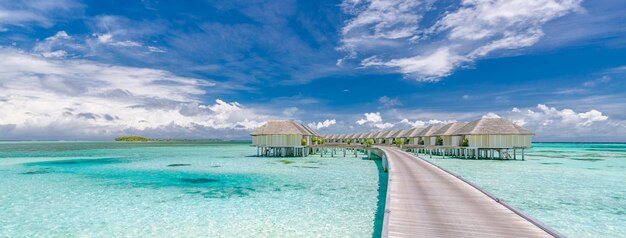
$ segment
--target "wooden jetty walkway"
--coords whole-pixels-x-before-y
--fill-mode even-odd
[[[384,153],[389,173],[389,177],[382,237],[562,237],[562,235],[518,211],[473,185],[434,165],[411,154],[390,146],[373,146]]]

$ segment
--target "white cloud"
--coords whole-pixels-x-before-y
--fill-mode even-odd
[[[142,46],[142,44],[138,42],[129,40],[126,40],[118,41],[114,39],[114,35],[110,33],[106,33],[106,34],[97,35],[97,39],[99,43],[113,46],[122,47],[138,47]]]
[[[435,119],[427,120],[420,120],[412,121],[406,118],[402,120],[401,119],[400,123],[409,125],[412,127],[421,127],[431,125],[442,125],[452,123],[457,121],[455,120],[439,120]]]
[[[26,24],[33,23],[46,27],[52,26],[55,18],[58,17],[66,17],[73,11],[82,8],[80,4],[72,0],[40,0],[36,1],[0,1],[0,26],[6,25],[21,26]],[[5,28],[0,28],[1,29],[7,29]]]
[[[394,39],[410,37],[417,33],[418,27],[417,25],[423,16],[414,14],[414,9],[427,7],[426,1],[409,0],[400,2],[391,0],[375,0],[369,1],[351,0],[347,0],[342,3],[342,8],[344,12],[355,15],[355,17],[346,23],[342,30],[342,35],[347,35],[353,32],[361,33],[366,32],[370,33],[360,37],[363,38],[377,38]]]
[[[390,128],[394,126],[394,124],[386,122],[383,122],[382,115],[381,117],[380,112],[372,112],[370,113],[364,113],[365,117],[356,121],[356,124],[361,125],[366,125],[372,127],[374,127],[380,129],[385,129]]]
[[[106,44],[112,42],[113,36],[112,34],[109,33],[105,34],[97,35],[97,38],[100,43]]]
[[[432,7],[433,1],[406,1],[399,3],[394,1],[372,0],[345,0],[342,5],[344,12],[354,16],[342,27],[341,50],[347,52],[347,57],[338,61],[342,64],[353,58],[364,58],[360,64],[366,67],[379,66],[392,68],[419,81],[436,81],[452,73],[455,69],[466,65],[497,50],[517,49],[534,45],[544,34],[542,26],[549,21],[567,14],[581,10],[580,0],[463,0],[457,9],[451,10]],[[430,26],[425,25],[421,18],[428,14],[438,19]]]
[[[334,119],[327,119],[321,122],[313,123],[309,123],[308,126],[318,130],[320,129],[329,127],[336,124],[336,120]]]
[[[619,138],[623,139],[626,132],[626,122],[621,120],[612,120],[605,114],[595,109],[581,112],[566,108],[560,109],[542,104],[538,104],[536,108],[521,109],[515,108],[505,116],[517,124],[525,127],[535,132],[539,139],[574,141],[594,141],[599,140],[604,141]]]
[[[443,47],[427,55],[419,55],[412,57],[395,59],[384,61],[374,56],[363,60],[361,65],[368,67],[369,66],[382,66],[394,68],[398,68],[399,71],[407,75],[414,75],[419,76],[421,81],[436,81],[440,78],[449,75],[454,67],[458,64],[463,61],[463,58],[457,55],[451,55],[450,49],[447,47]]]
[[[377,123],[382,122],[382,118],[379,111],[375,113],[373,112],[371,113],[366,113],[364,114],[365,118],[360,119],[356,121],[357,124],[362,125],[368,123]]]
[[[491,112],[488,113],[482,116],[482,118],[501,118],[498,114]],[[515,107],[514,109],[516,109]]]
[[[150,52],[160,53],[164,53],[166,52],[165,50],[158,47],[153,46],[149,46],[147,47]]]
[[[394,124],[390,123],[375,123],[377,124],[373,124],[373,126],[379,129],[386,129],[390,128],[394,126]]]
[[[56,51],[48,52],[44,52],[40,53],[43,54],[41,55],[47,58],[62,58],[66,56],[67,54],[67,52],[63,50],[58,50]]]
[[[565,109],[559,110],[554,107],[549,107],[543,104],[538,104],[537,108],[542,112],[540,114],[532,112],[531,114],[535,115],[535,118],[544,119],[544,122],[541,124],[549,124],[555,121],[559,121],[564,124],[575,125],[578,127],[588,126],[596,122],[606,121],[609,118],[600,112],[594,109],[587,112],[582,113],[578,113],[571,109]]]
[[[284,115],[291,118],[292,117],[293,117],[299,113],[299,108],[295,107],[291,107],[284,109],[283,112]]]
[[[62,58],[68,55],[66,51],[61,49],[57,49],[59,45],[64,47],[70,44],[72,37],[64,31],[58,31],[55,35],[48,37],[42,41],[37,43],[33,49],[34,52],[38,53],[47,58]]]
[[[44,138],[108,138],[129,132],[150,132],[155,135],[167,136],[178,135],[177,130],[195,137],[220,136],[196,134],[203,130],[236,130],[241,135],[263,122],[268,116],[262,115],[235,102],[227,102],[217,99],[214,104],[204,105],[197,96],[205,93],[204,87],[211,87],[216,84],[205,80],[177,76],[167,71],[147,68],[128,67],[102,64],[84,60],[63,60],[46,58],[7,48],[0,48],[0,99],[0,125],[3,129],[0,138],[5,139],[27,138],[31,139]]]
[[[403,104],[397,99],[399,98],[392,98],[385,96],[381,96],[378,101],[384,108],[388,108],[396,106],[400,106]]]
[[[594,80],[587,81],[583,83],[583,86],[588,87],[593,87],[601,84],[610,82],[612,79],[611,77],[607,76],[603,76],[599,78]]]

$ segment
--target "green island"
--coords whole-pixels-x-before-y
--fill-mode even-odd
[[[117,137],[116,136],[115,141],[124,141],[139,142],[143,142],[156,141],[156,140],[143,137],[139,136],[120,136],[122,137]]]

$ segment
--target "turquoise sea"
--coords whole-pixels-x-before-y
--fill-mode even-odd
[[[525,161],[474,160],[452,159],[436,157],[429,159],[427,155],[422,157],[478,185],[494,195],[569,237],[626,237],[626,144],[566,143],[533,143],[533,150],[527,150]]]
[[[386,187],[386,173],[379,178],[378,162],[354,157],[344,158],[313,157],[289,159],[251,157],[257,152],[249,143],[171,142],[164,143],[100,142],[2,142],[0,148],[0,237],[332,237],[371,237],[378,231],[375,227],[383,217],[378,208],[379,180]]]
[[[386,184],[386,174],[380,172],[380,161],[363,159],[359,157],[335,158],[312,156],[305,158],[270,158],[252,157],[257,151],[247,143],[183,142],[126,143],[122,142],[0,142],[0,237],[280,237],[370,237],[378,235]],[[617,237],[626,235],[626,144],[599,144],[537,143],[527,152],[526,161],[470,160],[433,158],[429,160],[466,178],[523,211],[570,237]]]

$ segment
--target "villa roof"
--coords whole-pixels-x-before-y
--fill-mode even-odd
[[[374,136],[376,132],[368,132],[370,133],[366,133],[364,136],[364,138],[371,139],[369,138],[373,138],[373,136]]]
[[[453,122],[455,123],[450,123],[446,125],[443,126],[433,133],[433,135],[438,136],[447,136],[456,134],[455,132],[467,124],[466,122]]]
[[[400,130],[396,136],[397,137],[408,137],[410,133],[413,129],[413,128],[409,129]]]
[[[391,135],[395,132],[393,131],[388,131],[382,134],[382,138],[389,138],[393,136]]]
[[[510,121],[506,119],[502,118],[482,118],[471,122],[461,128],[455,132],[455,134],[462,135],[535,135],[532,131],[517,125]]]
[[[289,120],[269,120],[263,125],[255,129],[251,134],[252,135],[310,135],[314,135],[310,131],[305,128],[302,124]]]
[[[358,133],[355,138],[360,139],[364,138],[365,133]]]
[[[402,137],[402,133],[403,135],[405,130],[397,130],[391,135],[395,138],[398,137]]]
[[[426,128],[424,127],[415,127],[411,129],[410,129],[407,131],[405,136],[411,138],[418,136],[419,133],[424,129]]]
[[[314,136],[316,137],[320,137],[321,135],[316,131],[307,125],[303,124],[299,124],[301,125]]]
[[[423,129],[418,132],[417,132],[415,136],[432,136],[435,132],[441,128],[441,126],[439,126],[431,125]]]
[[[383,136],[387,133],[384,131],[380,131],[376,133],[371,137],[376,139],[380,138],[384,138]]]

